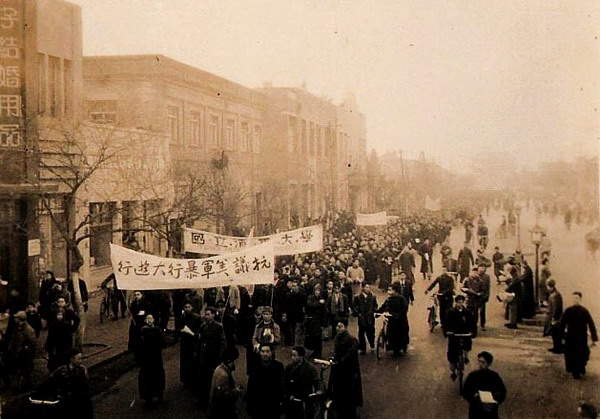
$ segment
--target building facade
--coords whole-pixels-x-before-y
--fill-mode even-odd
[[[40,266],[45,266],[46,255],[40,228],[41,223],[38,197],[42,194],[60,193],[59,188],[52,178],[40,172],[40,160],[49,158],[45,151],[45,139],[40,133],[46,125],[57,120],[69,123],[77,116],[78,104],[81,94],[80,80],[82,47],[81,28],[81,12],[78,6],[58,0],[5,0],[0,5],[0,159],[2,163],[0,167],[0,275],[9,285],[0,285],[0,306],[10,306],[36,297]],[[59,246],[54,253],[64,251]]]

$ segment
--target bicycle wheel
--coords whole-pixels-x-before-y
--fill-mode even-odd
[[[385,351],[385,342],[384,335],[380,334],[377,339],[376,346],[376,355],[378,361],[382,358],[383,354]]]
[[[107,319],[108,315],[108,308],[107,303],[103,300],[100,305],[100,313],[99,311],[100,319],[100,323],[103,323],[106,317]]]
[[[436,320],[436,312],[435,307],[431,307],[429,310],[428,321],[430,332],[430,333],[434,333],[433,332],[437,323]]]

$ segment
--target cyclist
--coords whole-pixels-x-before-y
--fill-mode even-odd
[[[402,295],[402,291],[400,283],[396,282],[388,290],[388,297],[381,307],[376,311],[379,313],[387,312],[391,315],[387,327],[388,348],[392,350],[395,356],[399,356],[401,352],[406,352],[409,341],[409,324],[407,315],[408,307],[408,302]]]
[[[306,350],[301,346],[297,346],[292,349],[291,356],[291,363],[285,367],[284,378],[284,389],[285,399],[284,406],[286,418],[295,419],[303,419],[308,416],[312,408],[309,402],[309,395],[319,390],[322,390],[318,372],[315,367],[305,360]],[[305,408],[300,408],[303,403]]]
[[[448,336],[447,357],[451,373],[451,379],[455,380],[457,377],[456,371],[458,358],[461,350],[468,352],[471,350],[472,340],[470,337],[458,337],[453,335],[458,334],[467,334],[472,332],[473,328],[473,317],[470,311],[466,309],[465,302],[465,297],[462,295],[457,295],[454,300],[456,305],[447,313],[446,325]],[[465,357],[465,363],[468,363],[468,357]]]
[[[427,289],[425,292],[426,295],[430,291],[437,285],[438,287],[439,315],[440,320],[443,332],[446,333],[446,318],[448,312],[452,306],[455,286],[454,278],[448,274],[447,266],[442,266],[442,274],[435,279]]]

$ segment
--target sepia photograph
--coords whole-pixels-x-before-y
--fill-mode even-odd
[[[593,0],[435,0],[0,0],[0,419],[458,419],[597,418],[600,407],[600,356],[596,324],[600,319],[600,2]]]

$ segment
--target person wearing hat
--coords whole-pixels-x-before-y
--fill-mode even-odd
[[[262,319],[255,327],[253,338],[253,343],[255,352],[259,351],[261,345],[268,344],[274,347],[280,343],[281,336],[280,327],[273,320],[273,311],[271,306],[264,306],[262,309]]]
[[[456,372],[456,365],[461,349],[470,352],[472,345],[472,339],[469,337],[456,337],[457,334],[470,334],[474,329],[474,321],[473,314],[465,307],[465,297],[462,295],[457,295],[454,300],[455,304],[453,308],[449,310],[446,320],[446,329],[448,341],[447,352],[447,358],[451,373],[451,377],[454,381],[457,377]],[[468,363],[468,358],[466,358],[464,363]],[[460,344],[462,338],[463,345]]]
[[[552,336],[553,346],[548,351],[558,354],[563,352],[562,343],[562,334],[560,331],[560,321],[563,311],[563,303],[562,296],[556,287],[556,283],[552,278],[546,281],[546,286],[548,293],[548,309],[544,326],[543,336]]]
[[[33,371],[36,348],[37,344],[34,332],[32,328],[27,322],[27,316],[25,311],[18,311],[14,316],[14,329],[7,348],[7,356],[6,365],[9,370],[14,373],[18,381],[17,389],[23,390],[29,387],[31,383],[31,375]]]
[[[223,352],[220,364],[216,367],[212,376],[211,386],[209,395],[208,416],[211,419],[238,419],[238,401],[242,393],[241,387],[236,384],[233,372],[235,369],[235,362],[239,356],[237,348],[233,347],[229,347]]]

